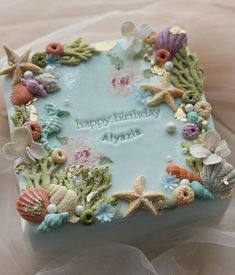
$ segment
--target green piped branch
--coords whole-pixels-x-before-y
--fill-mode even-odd
[[[64,47],[64,52],[59,56],[59,60],[62,65],[66,65],[75,66],[79,65],[81,62],[85,62],[89,60],[92,56],[97,54],[100,53],[98,50],[91,46],[87,44],[82,44],[82,38],[79,38],[70,44],[65,44]]]
[[[68,168],[58,164],[55,164],[52,159],[50,155],[46,155],[44,158],[32,164],[31,165],[27,171],[26,171],[21,174],[26,180],[25,190],[26,189],[36,187],[41,187],[45,189],[48,189],[49,185],[53,183],[66,186],[68,189],[72,189],[73,185],[73,182],[71,178],[68,174]]]
[[[19,127],[23,126],[23,124],[29,120],[29,113],[25,106],[24,105],[20,106],[16,106],[16,104],[14,107],[15,111],[13,115],[10,117],[15,127]]]
[[[81,168],[78,174],[82,179],[82,183],[78,186],[77,191],[80,203],[84,206],[85,209],[90,209],[94,211],[95,211],[98,206],[103,203],[111,204],[112,205],[116,205],[116,199],[114,198],[109,198],[105,196],[106,191],[110,188],[111,184],[111,175],[108,167],[102,168],[104,167],[94,167],[92,168]],[[90,195],[90,200],[89,198]]]
[[[188,166],[192,169],[193,173],[199,176],[200,176],[200,172],[202,171],[203,167],[203,160],[198,158],[193,157],[190,153],[190,149],[191,145],[196,144],[202,144],[204,140],[205,131],[201,134],[200,134],[198,138],[190,142],[182,142],[181,145],[184,151],[185,155],[185,159]]]
[[[72,43],[63,45],[63,51],[60,55],[55,57],[55,61],[57,60],[60,64],[64,65],[75,66],[79,65],[80,63],[88,61],[92,56],[101,53],[97,49],[93,47],[88,44],[82,44],[82,38],[79,38]],[[46,66],[48,62],[47,59],[47,53],[44,51],[40,51],[42,52],[37,52],[32,55],[32,63],[42,68]]]
[[[174,67],[172,71],[171,72],[171,83],[176,87],[182,89],[186,91],[190,90],[191,91],[195,91],[202,95],[203,90],[204,74],[203,68],[199,67],[199,65],[198,58],[193,54],[189,54],[186,48],[187,47],[183,47],[176,55],[172,60]]]

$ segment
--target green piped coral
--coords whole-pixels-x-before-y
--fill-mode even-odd
[[[108,203],[112,205],[115,205],[116,201],[116,199],[112,198],[107,198],[105,195],[106,191],[110,188],[111,184],[111,175],[108,167],[100,167],[86,168],[84,167],[79,170],[78,174],[82,179],[82,183],[78,186],[77,191],[78,196],[80,199],[81,204],[87,209],[91,209],[91,210],[95,211],[98,205],[102,203]]]
[[[199,175],[203,167],[203,163],[202,159],[199,159],[192,156],[189,152],[190,146],[194,144],[202,144],[204,140],[205,131],[204,130],[200,136],[196,139],[190,142],[182,142],[181,145],[183,149],[184,151],[185,149],[185,159],[187,164],[192,170],[194,174]]]
[[[23,124],[29,120],[29,114],[25,106],[23,105],[21,106],[14,106],[15,110],[14,114],[10,117],[12,121],[13,122],[15,127],[19,127],[23,126]]]
[[[46,53],[44,52],[38,52],[33,54],[31,59],[32,63],[42,68],[46,66],[47,65],[46,62]]]
[[[196,93],[202,94],[203,87],[204,75],[203,69],[199,67],[198,60],[198,59],[195,55],[188,53],[186,47],[183,47],[176,55],[172,60],[174,67],[172,71],[171,72],[171,82],[175,87],[188,91],[188,90],[198,92]]]
[[[26,180],[26,184],[25,189],[27,189],[33,187],[41,187],[45,189],[48,189],[49,185],[52,184],[56,184],[63,185],[70,189],[73,187],[73,183],[72,179],[68,174],[68,168],[58,164],[55,164],[52,159],[50,155],[46,155],[44,158],[32,164],[31,165],[26,171],[21,174]]]
[[[100,52],[93,47],[87,44],[82,44],[82,39],[80,38],[79,38],[73,42],[74,43],[64,45],[64,52],[59,56],[59,60],[62,65],[66,65],[75,66],[79,65],[81,62],[85,62],[89,60],[92,56],[99,53]]]

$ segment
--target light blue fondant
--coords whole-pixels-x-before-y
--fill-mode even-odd
[[[139,84],[143,82],[158,83],[162,77],[156,76],[145,78],[143,72],[150,64],[141,59],[132,60],[128,58],[118,44],[111,52],[117,54],[124,62],[125,73],[130,73],[135,76],[129,85],[130,93],[127,97],[112,91],[112,78],[116,73],[121,74],[122,70],[118,71],[107,56],[108,52],[103,52],[86,62],[74,67],[52,64],[59,76],[59,83],[61,90],[56,93],[51,93],[45,98],[41,98],[34,103],[39,113],[39,119],[48,119],[46,104],[53,104],[70,112],[70,116],[64,116],[62,120],[62,128],[59,136],[64,137],[87,138],[95,149],[110,158],[113,162],[110,166],[112,177],[112,185],[107,194],[109,197],[115,192],[132,190],[134,182],[139,175],[145,175],[145,190],[161,192],[167,195],[167,191],[163,186],[161,178],[166,173],[167,156],[171,156],[173,162],[188,169],[181,147],[182,138],[181,131],[184,122],[175,119],[174,114],[165,102],[155,107],[147,107],[144,101],[138,100],[137,96],[143,94],[139,90]],[[6,99],[10,116],[14,111],[13,107],[9,100],[11,89],[11,79],[6,77],[5,88]],[[174,122],[176,126],[176,132],[170,135],[166,130],[166,125],[170,122]],[[55,136],[49,136],[49,144],[59,144]],[[122,214],[126,209],[128,203],[120,201]],[[78,128],[80,121],[83,126]],[[177,103],[182,102],[178,98]],[[118,142],[114,142],[119,138]]]

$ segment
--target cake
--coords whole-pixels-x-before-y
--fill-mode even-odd
[[[69,43],[51,42],[41,51],[32,53],[28,49],[19,54],[4,46],[7,57],[7,64],[1,69],[0,74],[4,76],[4,92],[9,118],[11,141],[2,147],[6,158],[15,160],[15,170],[19,185],[20,193],[16,203],[16,208],[21,218],[22,229],[31,246],[36,250],[62,250],[77,245],[87,245],[98,239],[105,241],[118,241],[135,244],[145,240],[149,236],[176,226],[191,223],[198,220],[208,220],[222,215],[229,203],[235,181],[235,169],[225,159],[231,153],[227,144],[214,128],[211,114],[212,110],[210,103],[206,101],[203,88],[204,74],[196,55],[189,50],[186,30],[176,26],[163,29],[156,32],[146,24],[136,26],[131,22],[126,22],[121,26],[122,40],[100,42],[90,45],[83,43],[81,38]]]

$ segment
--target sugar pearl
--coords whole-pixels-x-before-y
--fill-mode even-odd
[[[174,65],[172,62],[168,61],[164,64],[164,67],[166,71],[171,71],[173,69]]]
[[[183,148],[182,150],[183,154],[187,154],[188,153],[188,149],[187,148]]]
[[[194,106],[191,104],[186,104],[185,109],[185,110],[187,113],[193,111],[194,110]]]
[[[80,216],[84,210],[84,207],[81,205],[77,205],[75,209],[75,212],[77,216]]]
[[[173,160],[173,159],[172,155],[167,155],[166,158],[167,163],[168,162],[172,162]]]
[[[57,212],[57,206],[54,204],[49,204],[47,207],[47,211],[49,214],[53,214]]]
[[[33,78],[33,73],[30,71],[25,71],[23,75],[24,78],[27,79]]]
[[[171,122],[170,122],[166,125],[166,129],[168,133],[175,133],[176,129],[176,127],[175,123]]]
[[[64,105],[67,106],[71,105],[70,104],[69,99],[65,99],[64,101]]]
[[[190,186],[190,181],[187,179],[183,179],[180,181],[180,185],[183,185]]]

